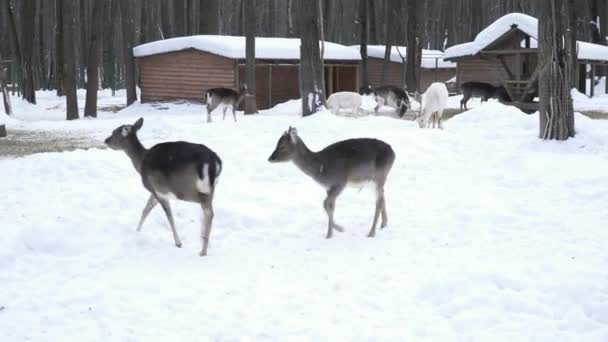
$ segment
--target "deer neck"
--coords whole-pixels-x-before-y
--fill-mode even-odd
[[[134,139],[131,139],[129,144],[126,146],[125,151],[128,156],[131,160],[137,172],[141,174],[141,168],[142,162],[147,151],[147,150],[141,143],[135,135]]]
[[[317,153],[311,151],[300,138],[298,142],[296,146],[296,152],[295,156],[293,160],[296,166],[303,172],[314,179],[317,180],[320,176],[323,170],[323,164],[320,159]]]

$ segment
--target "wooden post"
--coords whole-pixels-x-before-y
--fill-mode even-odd
[[[0,125],[0,138],[6,137],[7,136],[7,132],[6,127],[5,125]]]
[[[578,77],[579,75],[578,88],[579,92],[586,94],[586,79],[587,73],[586,68],[586,64],[580,64],[579,66],[579,70]]]
[[[270,64],[268,68],[269,69],[268,76],[268,108],[272,108],[273,104],[272,99],[272,64]]]
[[[334,93],[334,89],[333,80],[334,82],[333,71],[334,67],[331,65],[327,68],[329,68],[328,74],[329,73],[328,77],[330,79],[325,81],[328,82],[328,89],[329,95],[333,94]]]
[[[434,82],[437,82],[438,78],[438,74],[437,76],[438,70],[438,59],[440,58],[436,57],[435,59],[435,63],[434,78]]]
[[[591,64],[591,68],[590,85],[590,97],[594,97],[594,93],[595,83],[594,85],[595,77],[595,73],[596,69],[594,64]]]

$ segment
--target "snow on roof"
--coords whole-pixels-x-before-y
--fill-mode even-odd
[[[234,59],[245,59],[245,37],[241,36],[205,35],[198,35],[160,40],[140,45],[133,48],[134,57],[141,57],[178,51],[189,49],[194,49],[211,53]],[[256,58],[261,59],[293,59],[298,60],[300,57],[300,38],[278,38],[256,37]],[[324,58],[330,60],[360,60],[359,54],[349,47],[326,41],[324,45]]]
[[[500,18],[479,33],[472,42],[468,42],[450,47],[445,52],[445,58],[449,59],[466,56],[472,56],[480,52],[510,30],[515,24],[519,30],[531,37],[531,47],[534,48],[538,46],[537,40],[538,38],[538,20],[528,15],[519,13],[510,13]],[[608,47],[596,44],[578,41],[578,58],[583,60],[600,61],[608,61]]]
[[[456,68],[456,63],[444,61],[444,52],[437,50],[422,49],[422,56],[421,67],[427,69],[435,69],[435,62],[437,58],[437,68]],[[401,46],[392,46],[391,50],[390,59],[393,62],[402,63],[401,54],[405,59],[407,52],[407,47]],[[369,57],[378,58],[384,58],[385,50],[385,45],[367,45],[367,52]],[[359,51],[361,45],[353,45],[352,48]]]
[[[481,51],[500,37],[512,29],[513,25],[517,25],[517,28],[537,40],[538,26],[538,20],[535,18],[525,14],[517,13],[510,13],[498,19],[479,33],[472,42],[456,45],[445,50],[445,58],[451,58],[474,55]]]

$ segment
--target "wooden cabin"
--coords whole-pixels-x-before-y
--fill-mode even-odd
[[[404,78],[405,78],[404,61],[407,55],[407,48],[402,46],[392,46],[386,80],[382,82],[382,72],[384,63],[385,45],[368,45],[367,49],[368,59],[368,74],[370,85],[380,85],[384,84],[402,87],[405,83]],[[456,63],[448,62],[443,59],[443,52],[436,50],[432,50],[422,49],[421,67],[418,71],[417,76],[420,91],[425,91],[432,82],[447,82],[456,76]],[[356,45],[352,47],[360,52],[360,46]]]
[[[234,36],[202,35],[161,40],[134,47],[134,55],[138,61],[142,102],[176,100],[205,101],[204,96],[207,89],[218,87],[237,89],[239,84],[245,79],[245,38]],[[287,100],[299,98],[299,72],[300,40],[292,38],[258,38],[256,40],[256,99],[258,109],[265,109]],[[324,45],[326,94],[330,94],[337,91],[357,91],[359,87],[359,54],[351,48],[326,41]]]
[[[445,50],[445,61],[457,62],[457,87],[466,82],[473,81],[483,82],[498,86],[504,86],[515,105],[522,109],[536,111],[538,104],[533,101],[537,93],[539,72],[538,65],[539,52],[537,47],[538,27],[538,22],[536,18],[521,13],[511,13],[500,18],[477,35],[474,41],[453,46]],[[600,65],[608,65],[608,47],[584,42],[578,42],[578,58],[580,66],[579,71],[584,77],[589,64],[593,74],[596,67]]]

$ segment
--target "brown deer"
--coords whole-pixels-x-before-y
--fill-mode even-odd
[[[176,246],[181,248],[182,244],[176,230],[169,202],[171,196],[183,201],[200,203],[204,214],[201,256],[206,255],[214,213],[212,205],[216,184],[222,169],[222,162],[218,155],[204,145],[180,141],[160,143],[149,149],[144,148],[136,135],[143,125],[143,118],[139,118],[133,125],[123,125],[115,129],[110,136],[105,140],[105,144],[112,149],[124,151],[131,160],[135,168],[140,174],[143,185],[151,193],[142,213],[137,229],[139,233],[147,216],[156,205],[160,203],[168,219]]]
[[[226,112],[229,106],[231,108],[234,120],[236,123],[236,116],[235,111],[243,100],[247,97],[252,96],[248,92],[246,84],[242,84],[238,92],[232,89],[220,87],[208,89],[206,93],[207,121],[209,124],[211,121],[211,114],[218,106],[223,105],[223,120],[225,120]]]
[[[380,140],[365,138],[351,139],[338,142],[328,146],[319,152],[312,152],[299,137],[295,128],[290,127],[278,140],[276,148],[269,158],[269,162],[282,162],[293,161],[298,168],[326,189],[327,196],[324,202],[324,208],[328,216],[328,229],[326,238],[331,238],[334,229],[341,232],[343,228],[334,221],[335,200],[347,185],[356,185],[368,182],[372,182],[375,186],[376,194],[376,203],[374,217],[371,229],[368,236],[372,238],[375,234],[378,217],[382,215],[381,229],[387,225],[387,219],[386,203],[384,195],[384,185],[395,159],[395,154],[390,145]]]

